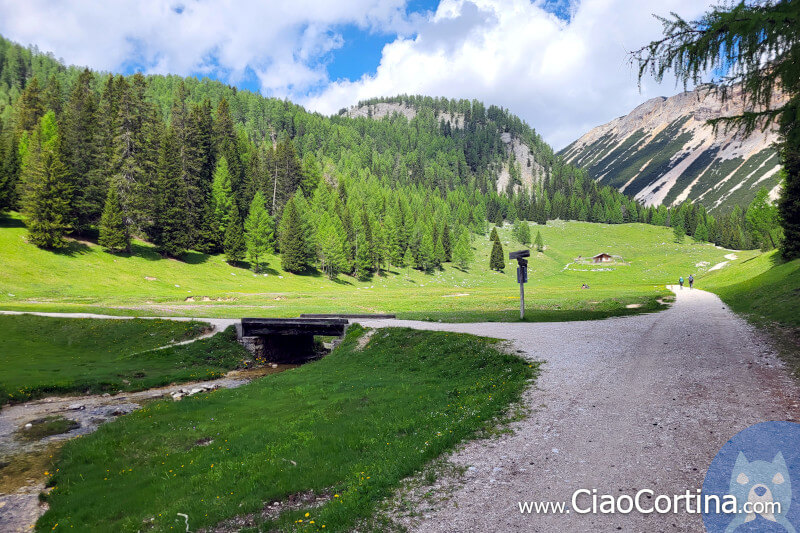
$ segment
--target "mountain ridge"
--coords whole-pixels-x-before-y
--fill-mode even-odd
[[[647,205],[676,205],[686,200],[703,203],[710,211],[731,209],[734,205],[749,203],[761,187],[766,187],[774,200],[779,192],[779,157],[773,146],[778,137],[774,127],[747,135],[720,126],[716,131],[706,122],[711,119],[739,114],[745,109],[741,88],[734,88],[729,99],[723,102],[718,94],[704,87],[670,96],[652,98],[636,107],[628,114],[592,129],[559,152],[566,162],[585,168],[591,177],[603,184],[611,185]],[[780,95],[776,104],[783,100]]]

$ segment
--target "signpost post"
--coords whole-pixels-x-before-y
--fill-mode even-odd
[[[520,286],[520,320],[524,319],[524,284],[528,282],[527,271],[528,260],[524,259],[530,256],[530,250],[522,250],[515,252],[509,252],[509,259],[515,259],[518,261],[517,274],[517,280]]]

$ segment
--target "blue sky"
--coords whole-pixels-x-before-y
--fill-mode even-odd
[[[660,25],[651,15],[675,12],[694,19],[709,7],[709,3],[692,0],[352,0],[337,2],[321,0],[123,0],[102,3],[79,0],[0,0],[0,35],[51,52],[68,63],[116,72],[168,73],[210,77],[269,96],[287,98],[322,113],[333,113],[366,98],[404,93],[475,99],[509,108],[533,126],[556,148],[562,147],[590,129],[626,113],[649,97],[674,94],[682,89],[669,82],[658,87],[648,79],[639,92],[635,73],[628,62],[629,52],[660,36]]]

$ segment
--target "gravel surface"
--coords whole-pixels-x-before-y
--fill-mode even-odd
[[[421,510],[422,516],[406,524],[414,531],[703,531],[700,515],[586,514],[537,515],[520,513],[518,501],[570,501],[574,490],[596,488],[599,494],[633,494],[646,487],[658,494],[674,495],[701,487],[706,469],[717,452],[735,433],[755,423],[770,420],[800,421],[800,390],[787,374],[773,350],[751,326],[728,309],[716,295],[700,290],[676,289],[676,303],[664,312],[596,321],[564,323],[488,323],[454,324],[393,320],[359,320],[367,327],[401,326],[477,334],[509,340],[528,359],[546,361],[535,387],[526,392],[524,400],[532,412],[525,420],[512,424],[513,433],[494,439],[468,443],[449,460],[468,469],[449,501]]]

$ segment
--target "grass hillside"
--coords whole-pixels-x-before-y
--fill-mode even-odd
[[[314,312],[395,312],[401,317],[458,321],[518,319],[519,294],[514,262],[501,273],[489,270],[490,242],[488,236],[474,236],[475,261],[466,272],[448,264],[443,269],[429,274],[411,269],[393,269],[364,283],[344,275],[333,281],[320,274],[297,275],[281,271],[278,257],[269,257],[269,271],[261,274],[228,265],[222,257],[189,252],[182,261],[161,258],[151,245],[137,241],[130,256],[109,255],[93,242],[72,242],[67,252],[57,253],[41,250],[26,242],[26,230],[15,214],[0,223],[0,309],[101,312],[120,315],[195,316],[290,316]],[[609,225],[578,222],[551,221],[547,226],[531,225],[533,237],[540,230],[546,247],[544,253],[531,253],[526,298],[529,320],[565,320],[599,318],[657,308],[656,298],[666,293],[665,285],[676,281],[680,275],[697,274],[709,265],[724,261],[725,251],[687,238],[683,244],[675,244],[670,229],[642,224]],[[591,256],[603,252],[621,256],[622,262],[609,265],[572,264],[576,256]],[[513,240],[509,226],[499,230],[505,253],[524,247]],[[625,307],[631,304],[642,304],[640,310]],[[579,289],[584,282],[592,289]]]

